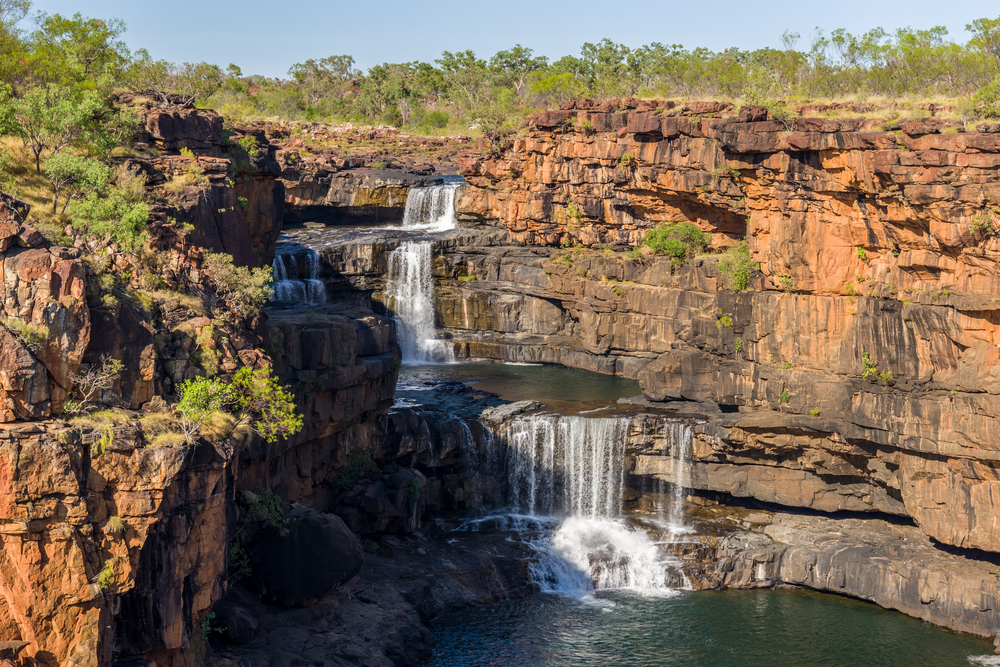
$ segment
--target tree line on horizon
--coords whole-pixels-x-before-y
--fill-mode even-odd
[[[519,44],[483,58],[471,50],[444,53],[433,62],[382,63],[362,72],[351,55],[336,55],[295,63],[284,79],[244,74],[235,63],[224,69],[216,64],[156,60],[144,48],[131,53],[122,39],[126,26],[119,20],[31,13],[30,0],[0,0],[0,106],[25,97],[40,87],[57,86],[79,97],[108,95],[123,88],[148,94],[164,105],[192,103],[214,108],[235,122],[264,117],[312,121],[345,121],[389,125],[427,133],[478,130],[492,139],[507,134],[525,114],[580,98],[709,98],[767,103],[776,110],[787,102],[810,100],[951,100],[969,117],[1000,117],[1000,18],[980,18],[965,26],[972,36],[963,44],[950,39],[946,28],[884,30],[879,27],[862,34],[817,29],[806,48],[799,48],[801,35],[785,32],[780,48],[711,50],[657,42],[635,48],[608,40],[583,44],[579,54],[551,60]],[[11,114],[0,111],[0,132]]]

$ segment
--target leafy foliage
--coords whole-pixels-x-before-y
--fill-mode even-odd
[[[71,375],[73,390],[80,398],[80,402],[68,402],[64,411],[70,414],[88,412],[100,398],[102,393],[111,388],[124,369],[123,362],[108,355],[104,355],[98,363],[91,364],[89,368],[85,371]]]
[[[227,302],[232,313],[240,320],[254,316],[274,295],[272,287],[273,278],[271,267],[250,268],[235,266],[231,255],[220,253],[207,253],[205,257],[205,266],[208,270],[209,279],[214,287],[219,298]]]
[[[751,271],[759,270],[759,264],[752,261],[748,245],[744,239],[739,245],[729,249],[721,257],[718,265],[720,273],[728,277],[731,289],[738,291],[743,291],[749,288]]]
[[[710,240],[710,234],[704,232],[695,224],[688,222],[660,224],[646,233],[642,240],[643,245],[648,247],[658,254],[670,256],[675,263],[682,263],[686,260],[705,250]]]
[[[63,213],[71,200],[83,198],[90,193],[99,191],[106,187],[112,178],[113,170],[99,161],[63,153],[59,153],[46,160],[46,176],[52,185],[53,191],[53,213],[57,213],[60,193],[65,195],[62,209]]]
[[[182,431],[190,443],[216,414],[223,411],[236,418],[232,430],[241,425],[247,425],[267,442],[275,442],[280,437],[287,437],[302,429],[302,417],[296,414],[293,396],[272,377],[270,368],[252,369],[246,367],[239,369],[230,383],[217,378],[198,378],[184,382],[180,387],[180,400],[177,407],[182,419]]]
[[[119,168],[112,185],[90,191],[84,197],[70,204],[69,211],[74,229],[95,246],[114,244],[123,252],[136,253],[146,244],[147,238],[146,230],[150,211],[145,201],[145,179],[136,171]]]
[[[18,341],[32,352],[37,353],[41,351],[45,345],[49,336],[49,330],[47,326],[43,325],[34,325],[16,317],[8,317],[3,319],[2,324]]]

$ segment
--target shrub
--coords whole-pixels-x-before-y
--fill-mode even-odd
[[[26,348],[33,353],[39,353],[45,346],[50,333],[48,327],[44,325],[34,325],[15,317],[5,317],[2,322],[4,327]]]
[[[637,165],[637,157],[629,153],[624,153],[621,157],[619,161],[620,166],[624,169],[629,170],[634,169]]]
[[[743,350],[743,341],[740,337],[734,340],[734,348],[737,354],[741,354]]]
[[[865,263],[869,263],[870,261],[865,248],[859,246],[856,250],[856,255],[858,259]]]
[[[790,402],[790,393],[787,388],[782,390],[779,396],[779,404],[786,404]]]
[[[431,128],[442,129],[447,127],[450,117],[448,113],[438,110],[427,113],[424,117],[424,124]]]
[[[862,379],[868,379],[878,375],[877,364],[873,361],[868,353],[864,351],[862,359]]]
[[[337,477],[334,486],[335,490],[339,492],[348,491],[356,485],[361,476],[375,468],[375,463],[368,449],[363,449],[355,452],[349,457],[347,461],[337,472]]]
[[[580,122],[580,127],[586,135],[593,135],[596,131],[595,127],[591,121],[587,118],[583,118]]]
[[[216,435],[223,436],[240,426],[247,426],[268,442],[275,442],[280,437],[286,437],[301,430],[303,418],[295,413],[295,405],[292,394],[279,384],[269,368],[253,369],[243,367],[235,374],[231,383],[227,383],[220,379],[198,378],[184,382],[180,387],[180,400],[176,406],[181,415],[181,429],[189,443],[221,413],[232,415],[234,421],[226,420]]]
[[[778,277],[779,286],[784,292],[789,293],[793,290],[793,280],[792,276],[788,275]]]
[[[679,264],[699,253],[704,251],[710,240],[710,234],[705,233],[695,224],[688,222],[662,224],[648,231],[642,240],[642,244],[650,248],[654,253],[670,256],[675,264]]]
[[[71,375],[73,387],[80,397],[81,403],[67,404],[65,411],[71,414],[81,412],[86,412],[91,405],[101,397],[101,393],[111,388],[124,369],[124,363],[105,354],[99,362],[93,364],[84,372]]]
[[[235,266],[231,255],[223,253],[206,253],[204,266],[208,269],[209,279],[214,286],[218,297],[228,302],[230,310],[238,319],[245,319],[256,314],[274,295],[271,285],[273,281],[271,267],[252,268]]]
[[[130,170],[123,167],[117,172],[115,186],[91,192],[79,201],[72,203],[69,208],[73,228],[95,246],[115,244],[124,252],[135,254],[147,241],[146,229],[150,211],[145,201],[145,179],[136,170]]]
[[[111,559],[102,564],[104,565],[93,581],[103,593],[109,591],[115,582],[115,575]]]
[[[820,410],[818,409],[810,409],[810,414],[815,417],[818,417],[820,414]]]
[[[411,503],[415,503],[419,500],[421,488],[421,486],[419,478],[414,478],[411,482],[409,486],[408,495],[408,499]]]
[[[878,375],[878,380],[883,383],[887,386],[894,384],[894,378],[892,373],[887,371]]]
[[[126,525],[123,519],[119,515],[114,515],[109,517],[105,525],[105,532],[109,535],[116,537],[122,536],[126,529]]]
[[[1000,76],[997,76],[992,82],[984,86],[972,97],[972,105],[977,115],[991,119],[1000,118]]]
[[[718,266],[720,272],[729,278],[730,288],[736,291],[744,291],[750,287],[750,273],[759,269],[759,264],[752,261],[747,243],[744,239],[738,246],[731,248],[721,256]]]

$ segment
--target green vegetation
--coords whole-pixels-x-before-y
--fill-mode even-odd
[[[739,245],[729,249],[721,257],[718,265],[720,273],[728,277],[731,289],[742,292],[750,287],[750,273],[759,269],[759,264],[752,261],[747,243],[744,239]]]
[[[818,409],[810,409],[810,415],[816,417],[820,416],[820,410]]]
[[[236,495],[236,502],[239,512],[233,536],[229,544],[229,563],[227,573],[230,585],[250,575],[253,567],[242,541],[251,522],[263,521],[277,528],[281,534],[286,534],[290,520],[285,516],[280,497],[271,490],[262,487],[255,493],[244,490]]]
[[[642,244],[650,248],[654,253],[669,256],[675,265],[679,265],[699,253],[704,252],[710,240],[710,234],[702,231],[696,224],[684,222],[661,224],[647,232],[642,240]]]
[[[876,362],[872,360],[868,352],[864,352],[862,359],[862,378],[867,379],[878,376],[878,371]]]
[[[787,404],[790,402],[791,394],[786,387],[779,395],[779,404]]]
[[[734,342],[734,347],[735,351],[738,355],[743,353],[743,342],[742,338],[736,338]]]
[[[180,400],[176,407],[181,416],[181,430],[189,443],[194,440],[219,412],[230,415],[234,420],[228,429],[230,433],[240,426],[247,426],[269,443],[296,433],[302,428],[302,418],[295,413],[295,406],[292,394],[277,383],[269,368],[253,369],[245,367],[237,371],[230,383],[220,379],[198,378],[184,382],[179,388]]]
[[[103,593],[110,590],[115,583],[116,579],[112,560],[109,560],[104,563],[102,568],[93,581]]]
[[[50,334],[48,327],[44,325],[35,325],[27,322],[17,317],[7,317],[2,320],[2,325],[25,347],[33,353],[39,353],[45,346]]]
[[[408,499],[411,503],[415,503],[420,499],[421,486],[419,478],[414,478],[411,482],[408,489]]]
[[[783,292],[790,293],[793,289],[793,277],[789,275],[785,275],[778,278],[779,285]]]
[[[354,487],[362,476],[377,467],[371,456],[370,450],[366,449],[356,451],[350,455],[346,463],[337,470],[337,477],[334,486],[335,490],[339,492],[348,491]]]
[[[251,268],[235,266],[231,255],[220,253],[206,253],[205,264],[208,270],[210,280],[216,290],[217,297],[228,303],[230,312],[240,321],[254,316],[273,296],[272,284],[273,280],[271,267]]]
[[[856,250],[856,255],[858,259],[865,263],[869,263],[869,259],[866,250],[862,247],[858,247]]]

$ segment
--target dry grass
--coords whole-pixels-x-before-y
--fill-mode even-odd
[[[51,242],[61,245],[72,245],[72,240],[63,233],[69,217],[60,213],[52,214],[52,202],[53,198],[52,187],[44,173],[36,173],[34,157],[30,150],[22,144],[21,140],[14,137],[5,136],[0,138],[0,150],[9,156],[10,162],[5,174],[1,176],[9,174],[14,180],[13,195],[29,204],[31,208],[27,222],[38,229]],[[5,193],[10,188],[4,187]]]
[[[213,442],[223,440],[231,435],[236,425],[236,421],[231,415],[221,412],[215,412],[207,423],[203,425],[200,431],[200,435]]]
[[[135,417],[130,413],[124,410],[117,408],[112,408],[74,417],[70,421],[74,426],[83,427],[104,428],[128,425],[135,421]]]
[[[187,445],[187,438],[181,433],[162,433],[153,438],[149,445],[150,448],[154,448],[177,447]]]
[[[180,432],[180,421],[173,412],[156,412],[143,415],[139,420],[140,425],[147,436],[154,436],[169,433],[176,433]]]

